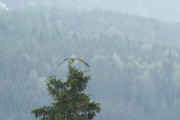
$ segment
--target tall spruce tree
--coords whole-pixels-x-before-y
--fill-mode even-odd
[[[90,76],[84,76],[85,71],[79,71],[74,65],[74,68],[69,60],[67,79],[65,82],[64,82],[59,79],[57,80],[55,76],[51,76],[46,80],[47,88],[49,95],[52,96],[53,100],[54,100],[51,104],[51,106],[44,106],[40,108],[30,111],[34,114],[36,119],[38,118],[41,120],[92,120],[101,109],[100,107],[100,103],[96,103],[95,101],[92,102],[89,94],[85,94],[85,90],[87,86],[88,81],[90,80]]]

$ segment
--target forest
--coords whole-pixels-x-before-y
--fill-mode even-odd
[[[58,68],[56,66],[67,57],[80,57],[89,63],[90,69],[78,62],[73,63],[81,70],[87,70],[87,74],[91,76],[87,92],[91,94],[91,98],[96,101],[101,103],[102,111],[96,116],[95,120],[178,120],[180,111],[180,23],[164,22],[150,18],[140,17],[126,13],[113,12],[109,11],[93,10],[75,11],[56,8],[46,9],[42,7],[31,7],[21,10],[4,11],[0,9],[0,114],[0,120],[30,120],[35,119],[30,111],[43,105],[47,105],[52,101],[47,92],[45,82],[49,75],[54,75],[63,80],[65,79],[67,70],[67,62]]]

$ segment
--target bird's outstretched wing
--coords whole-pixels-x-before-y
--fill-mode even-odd
[[[84,64],[88,67],[89,67],[89,64],[83,60],[79,58],[74,58],[77,60],[78,60]]]
[[[78,60],[88,67],[89,67],[89,64],[87,63],[83,60],[79,58],[67,58],[63,60],[58,66],[58,67],[62,64],[67,60],[73,60],[71,61]]]
[[[70,58],[67,58],[63,60],[58,66],[58,67],[65,62],[65,61],[69,59]]]

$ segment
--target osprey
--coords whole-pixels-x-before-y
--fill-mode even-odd
[[[83,60],[79,58],[67,58],[63,60],[58,66],[58,67],[62,64],[67,60],[70,60],[73,64],[74,60],[78,60],[88,67],[89,67],[89,64],[87,63]]]

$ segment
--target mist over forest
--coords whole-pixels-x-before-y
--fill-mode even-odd
[[[108,8],[108,2],[103,3],[99,0],[96,3],[98,7],[93,6],[93,1],[68,1],[59,5],[47,0],[36,2],[32,0],[27,2],[20,0],[14,1],[10,0],[2,1],[6,6],[0,8],[0,114],[0,120],[35,120],[31,110],[49,104],[52,100],[48,95],[46,88],[45,81],[49,75],[54,75],[65,81],[67,69],[67,62],[58,68],[56,66],[67,57],[79,57],[90,63],[90,69],[78,62],[73,63],[81,70],[88,70],[87,74],[91,76],[90,82],[86,92],[91,94],[91,99],[101,103],[102,110],[94,120],[176,120],[180,119],[179,115],[180,111],[180,25],[178,15],[174,18],[169,18],[166,15],[157,17],[147,16],[142,14],[128,13],[125,8],[118,11],[118,5],[116,10]],[[126,8],[131,9],[127,6],[133,1],[127,0],[121,2],[127,4]],[[141,3],[148,4],[148,2],[144,2],[137,0]],[[175,5],[173,4],[175,10],[178,3]],[[113,0],[112,3],[118,2]]]
[[[0,0],[3,2],[7,4],[10,9],[24,9],[28,7],[47,7],[45,8],[56,7],[66,9],[83,11],[84,10],[94,10],[92,9],[101,10],[105,10],[109,11],[120,12],[138,15],[139,16],[143,16],[151,18],[155,18],[160,20],[163,21],[168,21],[179,22],[180,20],[180,10],[179,5],[180,7],[180,1],[178,0],[130,0],[82,0],[34,0],[25,0],[27,1],[21,0]]]

